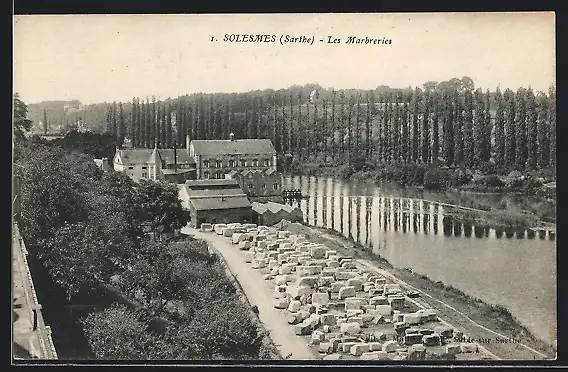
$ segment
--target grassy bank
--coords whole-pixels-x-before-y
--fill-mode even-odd
[[[506,336],[510,338],[522,339],[523,343],[552,357],[556,354],[551,346],[536,337],[512,315],[508,309],[498,304],[492,305],[466,294],[462,291],[439,281],[434,281],[426,276],[413,272],[409,269],[401,269],[393,267],[387,260],[373,253],[370,248],[355,242],[332,230],[317,228],[295,223],[286,225],[285,229],[305,235],[311,241],[324,244],[330,248],[350,257],[365,260],[372,263],[379,268],[387,270],[397,278],[461,312],[477,323]],[[442,317],[451,323],[458,324],[469,330],[471,336],[480,330],[467,321],[464,317],[444,306],[430,301],[429,304],[438,309]]]

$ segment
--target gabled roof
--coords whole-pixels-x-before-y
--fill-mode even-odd
[[[177,164],[190,164],[194,163],[193,159],[188,154],[186,149],[176,149],[177,157]],[[159,157],[168,164],[174,164],[174,149],[158,149]]]
[[[252,207],[247,197],[239,195],[237,196],[226,196],[204,197],[199,198],[190,197],[189,201],[197,211],[206,210],[233,209],[236,208],[247,208]]]
[[[192,146],[196,155],[230,155],[253,154],[276,154],[276,151],[270,139],[236,139],[234,140],[192,140],[190,145]]]
[[[138,164],[147,163],[149,160],[153,150],[151,149],[119,149],[118,152],[121,158],[123,163],[127,163]]]
[[[198,197],[196,198],[205,197],[211,197],[234,196],[246,196],[240,187],[231,189],[209,190],[200,190],[202,189],[194,190],[188,190],[188,194],[191,198]]]
[[[189,189],[196,188],[211,186],[219,186],[232,185],[236,185],[236,187],[239,187],[237,180],[229,179],[208,179],[206,180],[188,180],[184,183]]]

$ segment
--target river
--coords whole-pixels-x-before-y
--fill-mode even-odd
[[[310,198],[300,200],[300,207],[304,214],[304,221],[310,225],[332,229],[353,240],[372,249],[374,253],[386,259],[395,267],[408,268],[431,279],[454,287],[489,304],[505,306],[524,325],[536,336],[551,344],[556,336],[557,313],[556,264],[556,239],[553,233],[524,230],[497,231],[486,226],[475,226],[471,223],[462,223],[447,215],[447,208],[439,203],[446,202],[470,207],[478,205],[507,205],[510,201],[507,196],[461,195],[429,192],[413,188],[381,187],[366,182],[346,181],[329,178],[300,176],[284,176],[283,189],[299,189]]]

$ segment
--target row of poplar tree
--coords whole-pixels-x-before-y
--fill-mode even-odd
[[[501,167],[520,169],[539,169],[554,166],[556,158],[556,99],[554,89],[536,94],[529,88],[491,92],[456,84],[438,84],[430,87],[425,84],[425,89],[384,89],[380,91],[340,90],[314,90],[309,94],[292,90],[262,91],[234,94],[196,94],[163,101],[134,98],[126,113],[122,103],[113,103],[108,110],[107,130],[123,140],[128,137],[133,147],[154,148],[186,147],[186,135],[191,139],[228,139],[231,132],[238,138],[270,138],[279,153],[293,155],[307,161],[324,161],[347,162],[363,158],[386,164],[409,163],[430,164],[434,162],[475,167],[490,161]]]

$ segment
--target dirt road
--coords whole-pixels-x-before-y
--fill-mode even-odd
[[[289,325],[282,311],[273,307],[273,293],[265,283],[261,272],[257,270],[251,270],[249,265],[245,263],[244,252],[239,251],[237,246],[231,244],[229,239],[211,232],[204,232],[188,227],[181,229],[182,234],[191,235],[198,239],[202,239],[211,243],[225,259],[229,268],[240,284],[251,305],[256,305],[259,310],[259,318],[270,333],[270,337],[277,347],[282,357],[295,360],[312,360],[316,359],[312,351],[303,338],[298,336],[294,332],[294,328]]]

